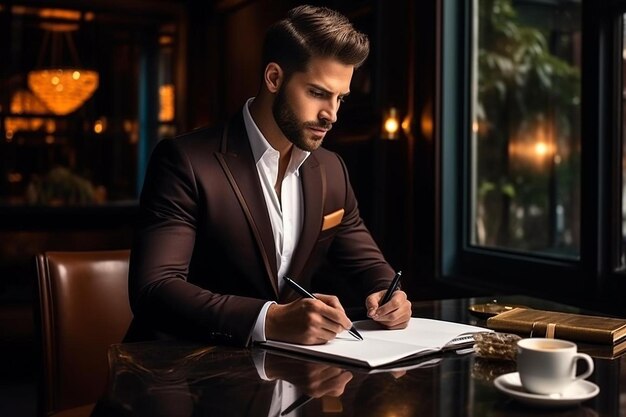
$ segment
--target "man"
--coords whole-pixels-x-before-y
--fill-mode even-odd
[[[340,104],[348,94],[353,70],[363,63],[369,52],[368,38],[355,30],[344,16],[325,8],[299,6],[269,29],[264,45],[262,81],[257,96],[246,103],[241,112],[222,128],[198,130],[174,139],[161,141],[153,152],[142,191],[140,218],[132,250],[129,283],[130,299],[135,318],[127,340],[160,336],[194,338],[241,345],[272,339],[307,344],[322,344],[352,325],[336,296],[316,294],[317,299],[302,299],[283,283],[286,275],[310,289],[311,278],[327,259],[357,283],[370,317],[388,328],[404,328],[410,317],[410,305],[403,290],[396,291],[388,304],[378,305],[394,274],[361,220],[344,163],[339,156],[319,147],[336,120]]]

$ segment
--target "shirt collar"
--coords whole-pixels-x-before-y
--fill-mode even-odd
[[[269,143],[259,129],[251,115],[249,109],[249,105],[254,99],[254,97],[248,99],[243,107],[243,116],[245,125],[254,159],[256,164],[266,155],[270,155],[278,153]],[[299,174],[299,169],[311,153],[303,150],[293,145],[291,159],[286,174],[293,173]]]

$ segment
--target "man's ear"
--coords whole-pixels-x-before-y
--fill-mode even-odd
[[[264,82],[268,91],[272,93],[276,93],[279,89],[284,79],[284,73],[281,67],[277,63],[271,62],[266,65],[264,76]]]

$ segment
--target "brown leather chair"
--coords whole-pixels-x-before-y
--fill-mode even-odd
[[[91,414],[95,402],[104,392],[108,376],[107,349],[112,344],[121,342],[132,318],[127,290],[129,255],[129,250],[113,251],[71,252],[46,252],[37,256],[36,261],[39,287],[43,373],[40,410],[49,416],[78,416]]]

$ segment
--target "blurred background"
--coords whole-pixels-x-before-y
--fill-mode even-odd
[[[403,270],[404,286],[413,300],[490,294],[523,293],[624,316],[626,206],[624,155],[624,0],[340,0],[308,2],[336,9],[349,17],[357,28],[369,35],[372,48],[368,61],[354,74],[350,96],[324,146],[341,154],[347,164],[363,218],[394,268]],[[32,303],[37,297],[33,255],[44,250],[81,250],[129,248],[145,169],[151,150],[158,141],[200,127],[218,124],[238,111],[246,99],[255,95],[259,81],[261,44],[266,27],[300,2],[273,0],[72,0],[0,1],[0,352],[16,359],[6,366],[5,390],[27,398],[38,361]]]

